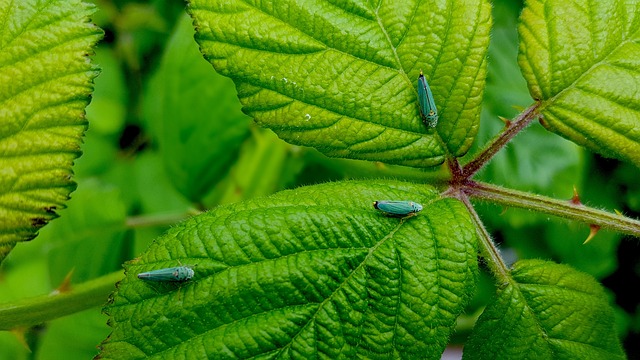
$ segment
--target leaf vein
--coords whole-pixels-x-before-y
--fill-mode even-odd
[[[478,29],[480,25],[479,22],[475,22],[475,25],[473,31],[474,37],[469,41],[468,45],[465,49],[466,54],[465,59],[469,59],[474,57],[468,56],[473,48],[473,42],[475,38],[478,33]],[[473,92],[474,88],[473,86],[470,86],[468,92],[464,98],[464,102],[462,108],[465,109],[470,97],[471,92]],[[453,84],[458,84],[463,72],[459,70],[454,77]],[[481,71],[482,65],[485,60],[483,60],[480,65],[475,67],[476,71],[474,79],[477,79]],[[479,19],[482,9],[482,3],[480,1],[476,15]],[[447,98],[444,103],[444,108],[446,108],[448,103],[451,98]],[[456,125],[460,122],[461,118],[459,114],[455,121]],[[468,127],[461,127],[466,129],[467,134],[472,130]],[[443,146],[444,149],[449,147]],[[473,83],[475,84],[475,80]]]

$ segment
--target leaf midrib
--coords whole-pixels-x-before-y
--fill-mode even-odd
[[[400,229],[404,222],[401,221],[390,233],[386,235],[379,241],[375,245],[370,248],[368,254],[363,259],[359,265],[353,269],[349,275],[341,283],[336,289],[319,304],[315,312],[303,326],[301,326],[299,330],[286,345],[282,347],[278,353],[279,356],[294,343],[296,338],[306,329],[314,324],[317,318],[319,313],[323,310],[326,303],[330,301],[339,291],[343,289],[346,284],[349,284],[354,275],[363,267],[368,263],[368,261],[375,252],[376,249],[386,241],[392,238],[395,233]]]

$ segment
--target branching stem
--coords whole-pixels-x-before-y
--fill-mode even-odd
[[[501,257],[498,249],[471,203],[473,198],[503,205],[532,210],[572,220],[579,221],[597,228],[605,228],[635,236],[640,238],[640,221],[617,214],[587,207],[576,201],[555,199],[474,181],[472,177],[494,157],[497,152],[505,146],[521,131],[539,117],[539,102],[520,113],[515,120],[506,122],[505,129],[499,134],[470,162],[462,167],[454,157],[447,161],[451,176],[448,189],[442,195],[458,198],[466,206],[477,229],[481,254],[485,259],[489,268],[500,282],[505,283],[509,280],[508,270]]]

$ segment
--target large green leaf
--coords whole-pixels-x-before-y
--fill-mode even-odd
[[[473,292],[477,269],[477,253],[475,231],[463,205],[455,199],[442,199],[432,187],[391,181],[363,182],[330,183],[281,192],[270,197],[224,206],[181,223],[155,242],[145,254],[126,265],[126,277],[120,284],[107,311],[114,331],[103,345],[102,358],[213,358],[217,359],[246,358],[416,358],[439,359],[457,318]],[[136,278],[136,273],[181,264],[194,266],[195,274],[192,280],[181,285],[162,284],[154,286]],[[418,216],[404,220],[386,217],[371,206],[375,199],[412,199],[426,206]]]
[[[0,262],[18,241],[30,240],[36,236],[38,229],[57,216],[55,210],[64,207],[64,202],[76,185],[70,180],[72,161],[80,155],[81,137],[87,125],[84,115],[84,110],[92,90],[92,80],[99,72],[88,60],[87,55],[101,36],[101,30],[88,22],[88,17],[94,11],[93,7],[81,1],[55,0],[45,1],[0,1],[0,97]]]
[[[491,21],[489,3],[484,0],[448,0],[388,2],[336,1],[312,1],[294,0],[270,2],[209,0],[190,0],[189,11],[196,27],[196,37],[205,56],[219,72],[235,81],[244,110],[259,123],[272,129],[282,138],[291,143],[312,146],[330,156],[369,160],[427,168],[442,163],[447,156],[459,156],[467,151],[478,129],[480,106],[486,71],[486,57]],[[421,69],[430,83],[441,119],[435,130],[428,130],[421,121],[417,97],[417,79]]]
[[[613,310],[603,289],[595,279],[568,266],[540,260],[524,260],[517,263],[512,271],[513,281],[499,291],[497,299],[487,307],[477,322],[473,334],[465,346],[464,359],[595,359],[625,359],[614,325]]]
[[[579,184],[581,180],[580,154],[581,148],[573,143],[553,134],[536,124],[518,136],[517,141],[497,153],[479,175],[479,179],[512,188],[548,195],[571,197],[571,184]],[[516,60],[518,52],[516,25],[517,17],[522,7],[516,2],[495,2],[493,11],[495,24],[491,36],[492,41],[489,52],[488,76],[482,111],[482,121],[478,136],[479,144],[487,143],[504,128],[504,124],[498,117],[514,118],[518,113],[514,106],[527,107],[531,101],[526,82],[522,76]],[[537,217],[528,212],[523,217],[511,211],[497,216],[503,219],[516,216],[520,222],[529,222],[536,221]]]
[[[577,143],[604,155],[626,160],[640,167],[640,55],[640,2],[619,0],[586,2],[576,0],[564,1],[542,0],[529,0],[522,13],[519,31],[521,39],[519,62],[533,97],[542,102],[543,126]]]
[[[193,38],[193,29],[190,18],[185,15],[178,22],[175,32],[168,43],[160,67],[146,93],[145,110],[145,119],[150,129],[157,139],[167,172],[175,187],[187,198],[194,202],[200,202],[218,180],[226,174],[239,149],[242,142],[248,135],[249,118],[241,112],[232,81],[212,71],[211,65],[203,59]]]

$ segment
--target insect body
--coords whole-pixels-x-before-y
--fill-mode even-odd
[[[436,126],[439,118],[433,96],[429,86],[421,70],[418,80],[418,96],[421,114],[423,122],[429,127],[432,128]]]
[[[184,282],[190,280],[194,275],[194,271],[191,267],[185,266],[181,266],[177,267],[167,268],[162,269],[154,270],[147,272],[139,273],[137,276],[138,278],[146,281],[165,282]]]
[[[423,207],[422,205],[416,202],[410,201],[401,201],[383,200],[373,202],[373,207],[383,212],[389,216],[396,217],[401,217],[410,216],[414,215],[419,212],[422,211]]]

